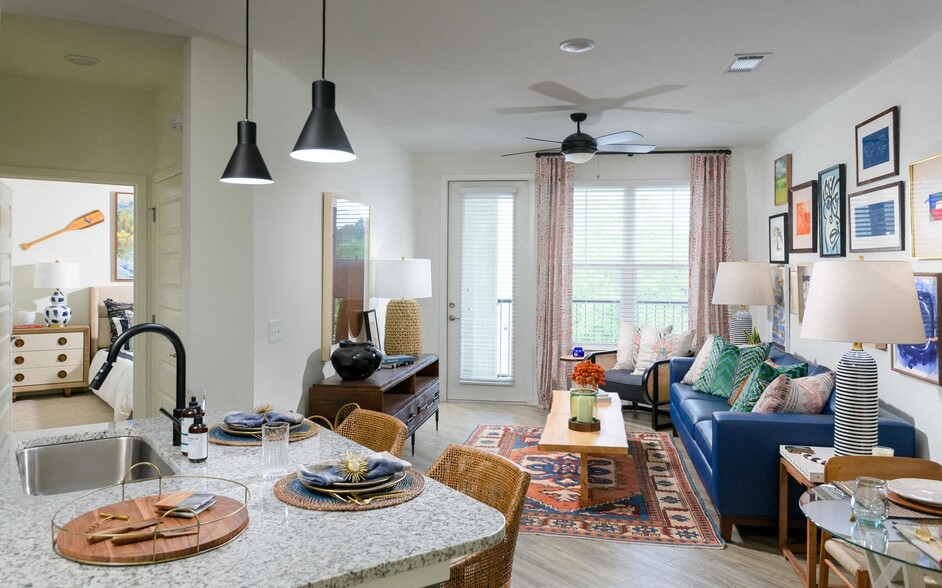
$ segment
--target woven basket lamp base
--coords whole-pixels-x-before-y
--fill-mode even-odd
[[[394,299],[389,302],[386,311],[385,325],[384,352],[389,355],[419,355],[422,350],[422,333],[420,313],[417,301],[410,299]]]

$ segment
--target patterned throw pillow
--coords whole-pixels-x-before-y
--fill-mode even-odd
[[[740,353],[735,376],[730,391],[740,389],[744,383],[758,366],[763,363],[768,356],[771,348],[771,343],[765,344],[739,346]],[[729,397],[732,394],[726,394],[725,397]]]
[[[678,334],[672,333],[661,334],[658,341],[657,361],[678,357],[683,357],[687,356],[691,349],[693,338],[695,334],[695,329]]]
[[[716,338],[722,338],[717,335],[708,335],[706,339],[698,352],[694,361],[691,367],[681,380],[682,383],[690,385],[695,384],[702,374],[708,362]]]
[[[116,340],[119,334],[114,321],[115,318],[128,320],[128,324],[133,324],[133,303],[116,302],[110,298],[106,298],[103,303],[105,305],[109,319],[110,333],[110,339],[112,343]]]
[[[778,365],[768,359],[756,367],[742,386],[742,390],[738,397],[732,404],[730,412],[752,412],[757,401],[771,382],[780,375],[784,375],[794,378],[798,378],[806,376],[808,372],[808,365],[803,363],[788,365]]]
[[[133,313],[129,311],[127,313],[131,318],[123,318],[117,317],[109,319],[111,329],[116,332],[118,336],[128,329],[131,325],[133,321]],[[123,345],[122,349],[129,352],[132,351],[131,344],[133,340],[129,340]]]
[[[671,335],[673,326],[671,325],[658,329],[654,327],[645,325],[639,328],[640,337],[635,358],[635,365],[633,374],[641,374],[655,362],[659,359],[659,349],[660,343],[664,337]]]
[[[616,370],[625,370],[630,371],[634,370],[637,351],[636,339],[637,329],[634,324],[628,321],[621,321],[617,346],[616,361],[614,368]]]
[[[780,375],[769,384],[756,404],[752,412],[759,413],[819,414],[828,401],[835,382],[834,371],[812,376],[791,379],[786,375]]]
[[[729,350],[722,366],[724,371],[731,371],[730,382],[735,373],[736,364],[738,361],[738,348],[725,340],[725,339],[718,335],[714,337],[708,360],[699,377],[692,386],[693,391],[701,392],[710,394],[713,387],[713,382],[720,365],[721,359],[725,350],[732,348],[737,351],[734,356]],[[730,361],[732,364],[730,368]]]

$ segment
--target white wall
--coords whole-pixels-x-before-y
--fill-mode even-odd
[[[59,261],[80,263],[81,288],[66,289],[67,301],[73,313],[72,324],[89,325],[89,308],[88,287],[112,284],[113,228],[113,209],[112,192],[134,192],[127,186],[24,180],[6,178],[2,180],[13,190],[13,219],[12,232],[14,247],[12,255],[13,271],[13,301],[15,310],[38,310],[36,324],[44,324],[41,311],[49,305],[50,290],[32,288],[35,263]],[[15,245],[33,240],[60,229],[80,215],[96,209],[102,211],[106,217],[104,223],[79,231],[69,231],[35,245],[25,251]]]
[[[839,163],[847,164],[847,193],[904,179],[908,186],[908,164],[942,152],[942,118],[938,113],[938,96],[942,90],[942,79],[936,74],[942,53],[942,34],[937,34],[894,62],[764,145],[745,153],[749,220],[749,258],[755,260],[768,261],[767,216],[787,211],[785,206],[773,207],[773,160],[785,153],[793,153],[792,183],[796,184],[817,178],[817,172]],[[881,402],[916,424],[918,451],[937,460],[942,456],[942,436],[938,424],[942,418],[942,388],[891,372],[888,352],[868,349],[878,363]],[[855,125],[894,105],[900,105],[900,176],[857,188],[855,174]],[[801,339],[796,317],[792,315],[790,334],[792,350],[833,368],[849,345]],[[909,216],[910,204],[907,197],[905,207],[906,251],[868,254],[867,259],[910,259]],[[942,272],[942,261],[917,261],[913,262],[914,271]],[[814,262],[819,259],[817,254],[791,254],[790,264]],[[771,327],[767,320],[759,319],[756,323],[766,340]],[[765,317],[764,309],[753,309],[753,317]]]

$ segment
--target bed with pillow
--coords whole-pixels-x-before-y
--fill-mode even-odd
[[[90,312],[90,335],[92,360],[89,365],[89,381],[93,378],[104,363],[113,340],[133,323],[133,285],[125,286],[102,286],[89,288]],[[131,417],[133,406],[133,350],[129,347],[121,350],[113,368],[99,389],[93,392],[114,408],[114,421],[126,420]]]

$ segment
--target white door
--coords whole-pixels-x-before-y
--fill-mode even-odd
[[[149,300],[152,300],[152,321],[165,325],[182,336],[183,276],[182,260],[183,244],[183,173],[178,173],[155,184],[152,203],[152,224],[154,237],[149,240],[152,252],[150,268],[152,273],[147,282],[151,288]],[[156,386],[148,386],[149,390],[156,390],[156,394],[149,394],[149,416],[156,416],[161,406],[171,412],[175,405],[176,383],[176,364],[173,347],[165,337],[149,335],[148,382],[153,382],[156,373]]]
[[[12,190],[0,181],[0,455],[8,452],[12,427],[12,367],[11,348],[12,324],[12,266],[11,262],[12,244],[11,226]]]
[[[528,236],[530,191],[528,183],[523,181],[481,181],[477,182],[449,182],[448,213],[448,287],[447,291],[448,367],[447,398],[451,400],[469,400],[526,402],[532,394],[532,369],[523,342],[532,342],[530,285],[527,279],[531,256]]]

